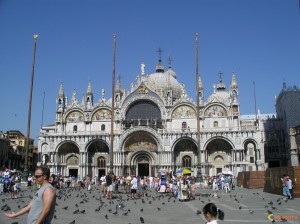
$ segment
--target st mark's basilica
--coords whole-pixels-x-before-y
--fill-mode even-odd
[[[133,174],[145,176],[156,175],[161,169],[170,172],[185,167],[191,168],[192,175],[203,174],[212,176],[222,172],[232,172],[236,175],[240,171],[262,170],[265,166],[264,151],[262,141],[262,132],[254,119],[247,119],[247,116],[240,114],[238,79],[233,72],[228,90],[222,79],[212,88],[210,96],[205,100],[201,77],[198,83],[200,129],[197,128],[197,104],[188,96],[184,85],[177,80],[177,74],[173,71],[170,63],[166,71],[160,59],[153,73],[145,74],[145,63],[141,64],[140,74],[136,78],[128,90],[121,89],[121,82],[117,79],[114,96],[114,107],[112,107],[112,99],[106,99],[104,88],[99,99],[95,99],[91,83],[88,83],[86,94],[79,102],[74,89],[70,101],[66,95],[61,83],[56,101],[56,117],[53,125],[43,126],[40,132],[38,142],[38,149],[41,156],[41,162],[50,166],[52,173],[60,173],[64,176],[72,175],[77,176],[100,176],[107,173],[110,169],[110,164],[113,164],[113,171],[116,175]],[[111,135],[111,121],[113,121],[113,139]],[[200,145],[198,148],[198,129],[200,140]]]

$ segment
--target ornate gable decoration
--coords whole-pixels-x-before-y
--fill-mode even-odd
[[[204,116],[209,117],[222,117],[227,116],[227,112],[226,111],[222,106],[216,105],[211,105],[213,106],[209,106],[205,111]]]
[[[194,109],[192,107],[188,106],[181,106],[177,108],[176,108],[172,114],[172,118],[194,118],[196,117],[196,113]]]
[[[84,121],[84,116],[81,112],[75,111],[73,112],[72,112],[67,116],[66,121],[67,122],[73,122],[75,123]]]
[[[138,93],[140,94],[144,94],[148,93],[149,90],[148,89],[145,85],[141,85],[138,89]]]
[[[105,120],[111,119],[111,111],[107,109],[101,109],[99,110],[98,110],[93,114],[92,121],[96,121]]]

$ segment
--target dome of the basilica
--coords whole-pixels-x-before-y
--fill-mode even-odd
[[[145,83],[149,88],[155,92],[160,95],[164,94],[166,90],[172,90],[173,94],[173,98],[178,99],[180,98],[183,91],[183,86],[177,81],[175,72],[169,70],[166,72],[158,72],[151,74],[146,78]]]
[[[230,102],[230,94],[226,91],[217,91],[215,92],[211,95],[208,97],[207,102],[208,103],[215,101],[221,102],[227,104]]]

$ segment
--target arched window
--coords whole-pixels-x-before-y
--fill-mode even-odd
[[[77,132],[77,125],[74,125],[73,128],[73,132]]]
[[[182,129],[187,129],[187,123],[186,122],[182,122]]]
[[[101,126],[101,131],[105,131],[105,125],[103,123]]]
[[[106,159],[104,157],[100,156],[99,158],[98,156],[97,163],[97,167],[100,168],[105,168],[106,166]]]
[[[218,122],[216,121],[214,121],[213,125],[216,129],[218,126]]]
[[[191,157],[186,155],[186,157],[185,155],[182,159],[182,167],[184,167],[191,168],[192,162]]]

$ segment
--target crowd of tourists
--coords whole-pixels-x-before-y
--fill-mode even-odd
[[[9,198],[17,198],[17,194],[21,191],[21,177],[20,173],[16,172],[17,171],[12,171],[6,168],[2,171],[0,171],[0,194],[9,194]]]

